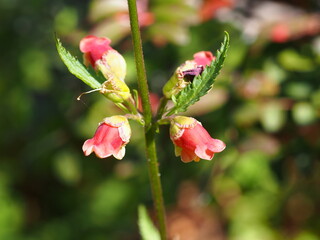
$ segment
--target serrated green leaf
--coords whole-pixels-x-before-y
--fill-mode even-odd
[[[208,93],[211,89],[214,83],[216,78],[221,70],[226,57],[226,54],[229,47],[229,33],[225,32],[224,40],[220,48],[217,52],[215,61],[212,62],[211,65],[206,67],[202,73],[202,74],[195,77],[191,84],[190,84],[175,96],[175,99],[172,99],[175,104],[175,106],[171,109],[167,115],[170,115],[186,111],[189,106],[200,100],[200,96],[201,97]]]
[[[158,231],[153,224],[149,216],[145,207],[146,206],[140,205],[138,208],[138,223],[140,232],[142,239],[143,240],[160,240],[160,235]]]
[[[176,97],[173,95],[172,94],[171,99],[175,105],[177,102]]]
[[[97,81],[95,77],[93,77],[83,64],[80,62],[65,49],[62,45],[60,39],[56,38],[56,46],[60,57],[71,73],[93,89],[96,89],[101,87],[101,82]]]

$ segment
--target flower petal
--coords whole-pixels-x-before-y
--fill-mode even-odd
[[[216,153],[221,152],[226,148],[226,144],[222,141],[218,139],[213,139],[206,145],[208,145],[208,149],[209,149],[214,152]]]
[[[94,141],[93,139],[89,139],[85,141],[82,147],[82,149],[85,155],[86,156],[90,155],[93,151],[94,143],[93,145]]]
[[[190,162],[197,158],[196,154],[195,154],[191,151],[185,150],[187,149],[182,149],[181,154],[181,160],[186,163]]]
[[[206,145],[198,145],[195,150],[195,153],[199,158],[207,160],[211,160],[213,158],[214,154],[214,152],[208,149]]]
[[[193,57],[194,57],[194,61],[198,64],[196,65],[206,66],[211,64],[211,63],[215,58],[212,54],[211,52],[207,51],[200,51],[202,52],[195,53]]]
[[[112,154],[114,150],[115,149],[109,149],[111,148],[107,146],[109,145],[104,145],[100,144],[102,145],[96,146],[93,147],[93,151],[94,151],[97,157],[102,158],[106,158],[112,155]]]
[[[108,38],[101,38],[91,35],[84,37],[80,42],[80,49],[82,53],[90,52],[97,49],[97,48],[101,49],[106,50],[107,47],[105,46],[109,46],[111,42],[112,41]]]
[[[120,160],[124,157],[125,153],[125,147],[124,146],[120,148],[118,152],[113,153],[113,155],[116,159]]]
[[[85,59],[92,64],[92,61],[94,64],[97,60],[101,59],[104,53],[109,50],[113,48],[110,47],[111,40],[107,38],[99,38],[95,36],[89,35],[81,40],[80,43],[80,48],[81,52],[85,53],[84,56]]]
[[[128,143],[130,139],[131,135],[131,129],[129,125],[129,123],[125,123],[124,125],[118,128],[119,132],[119,135],[122,140],[124,143]]]

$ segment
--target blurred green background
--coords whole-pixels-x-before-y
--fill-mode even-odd
[[[225,66],[212,91],[187,113],[199,119],[212,136],[226,141],[227,149],[216,155],[212,161],[185,164],[175,157],[172,144],[169,140],[168,127],[163,126],[157,140],[165,199],[168,212],[169,233],[172,239],[189,240],[271,240],[276,239],[313,240],[320,239],[320,30],[319,0],[301,1],[190,0],[140,0],[139,4],[147,71],[152,92],[160,95],[162,87],[177,67],[197,51],[208,50],[215,52],[220,45],[225,30],[230,33],[231,45]],[[83,96],[80,102],[75,99],[89,88],[69,73],[57,55],[54,40],[54,32],[60,37],[64,45],[75,55],[82,58],[78,45],[81,38],[89,34],[110,37],[113,41],[113,47],[123,54],[128,64],[127,82],[132,88],[136,88],[134,61],[129,30],[126,0],[93,0],[89,1],[63,0],[0,0],[0,39],[1,43],[0,72],[0,134],[0,240],[27,240],[82,239],[89,240],[116,239],[140,240],[137,224],[137,205],[142,203],[149,207],[152,216],[152,204],[145,161],[142,128],[132,122],[133,135],[122,162],[112,158],[100,160],[94,156],[84,157],[81,148],[84,141],[93,135],[98,123],[104,118],[120,112],[110,102],[97,93]]]

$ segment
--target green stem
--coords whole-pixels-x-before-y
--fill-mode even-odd
[[[142,48],[141,38],[138,20],[138,15],[137,11],[136,0],[128,0],[129,11],[133,45],[135,57],[139,91],[141,96],[143,112],[145,123],[145,133],[146,149],[148,168],[149,176],[151,187],[154,204],[156,211],[160,234],[162,240],[167,240],[165,217],[165,211],[163,199],[162,192],[158,162],[156,151],[155,139],[156,129],[156,124],[152,120],[152,114],[151,107],[149,99],[149,93]]]
[[[128,109],[121,103],[115,103],[115,105],[123,111],[128,114],[129,113],[130,113]]]
[[[132,36],[136,66],[138,81],[138,86],[142,102],[142,105],[145,119],[147,128],[151,128],[152,120],[152,116],[151,107],[149,99],[149,93],[147,80],[144,61],[143,54],[141,39],[139,26],[138,21],[138,17],[136,5],[136,0],[128,0],[129,11]]]
[[[161,118],[163,115],[166,109],[166,106],[168,102],[168,99],[166,97],[162,97],[160,101],[160,102],[158,110],[156,117],[156,120],[162,119]]]
[[[130,97],[126,102],[129,108],[133,114],[138,114],[137,108],[136,107],[134,103],[134,101],[132,97]]]

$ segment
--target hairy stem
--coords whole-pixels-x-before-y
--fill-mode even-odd
[[[156,123],[153,122],[152,118],[152,114],[151,107],[149,99],[149,93],[142,48],[141,38],[138,20],[138,15],[137,11],[136,0],[128,0],[129,11],[133,45],[134,49],[135,58],[138,81],[138,86],[142,102],[143,113],[144,117],[145,125],[145,133],[146,149],[148,168],[149,176],[151,187],[154,204],[156,211],[160,234],[161,236],[161,240],[167,240],[165,217],[165,211],[163,199],[162,192],[158,162],[156,151],[155,137],[156,131]]]

